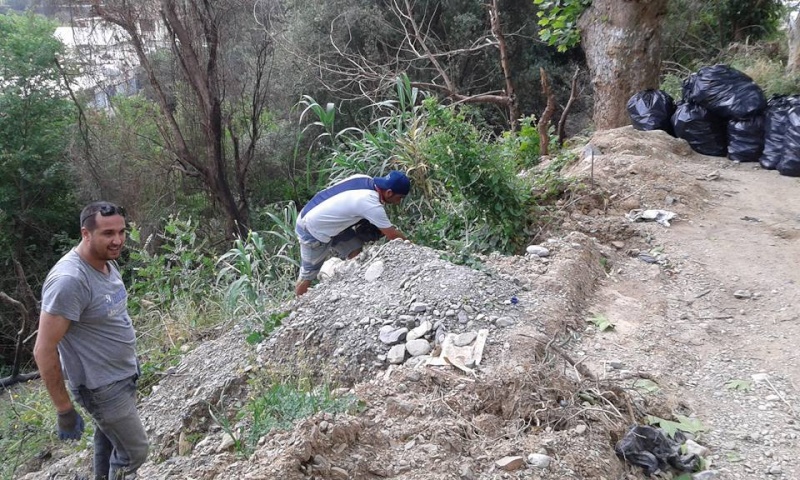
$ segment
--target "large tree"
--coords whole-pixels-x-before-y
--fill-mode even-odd
[[[68,233],[77,234],[77,208],[72,189],[73,182],[66,155],[67,140],[74,116],[71,104],[65,96],[56,60],[63,46],[52,36],[56,26],[39,15],[0,14],[0,268],[0,300],[13,309],[0,311],[0,366],[10,350],[15,349],[20,335],[26,336],[35,329],[36,308],[31,291],[38,289],[45,274],[59,254]],[[21,316],[24,320],[21,327],[17,320]]]
[[[269,38],[264,31],[252,22],[249,6],[235,0],[216,2],[193,0],[102,1],[93,0],[94,11],[105,21],[121,28],[126,34],[160,109],[159,130],[177,168],[187,175],[199,179],[226,216],[228,232],[242,234],[247,231],[250,221],[248,176],[256,155],[256,148],[264,127],[262,117],[267,106],[273,49]],[[167,53],[167,76],[157,66],[153,53]],[[152,25],[164,25],[164,36]]]
[[[627,100],[635,93],[645,89],[658,87],[661,62],[661,37],[662,23],[667,12],[667,0],[594,0],[580,18],[578,24],[581,34],[581,42],[591,74],[594,93],[594,108],[593,119],[596,129],[600,130],[619,127],[629,124],[629,116],[626,109]]]

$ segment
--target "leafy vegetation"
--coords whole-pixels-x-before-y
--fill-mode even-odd
[[[501,18],[508,31],[509,58],[525,112],[516,131],[504,131],[508,121],[502,108],[459,103],[422,90],[426,79],[435,74],[416,64],[395,81],[394,90],[353,99],[354,85],[335,91],[320,86],[313,75],[289,55],[271,56],[262,27],[249,24],[250,9],[232,12],[229,25],[237,36],[221,58],[227,81],[219,129],[219,155],[227,161],[208,178],[184,175],[188,165],[173,150],[178,140],[157,120],[162,114],[152,84],[133,97],[113,96],[109,111],[90,107],[90,92],[76,92],[77,105],[70,101],[55,58],[64,58],[63,47],[51,36],[56,24],[34,15],[0,15],[0,264],[4,267],[0,290],[13,293],[17,286],[11,262],[19,260],[35,293],[53,262],[76,241],[79,204],[102,197],[125,204],[132,213],[129,248],[120,263],[129,291],[129,308],[135,322],[142,365],[140,392],[146,395],[196,342],[234,321],[244,325],[248,343],[262,343],[287,315],[281,303],[291,297],[300,255],[293,230],[298,208],[324,185],[355,173],[378,175],[397,167],[412,177],[413,193],[389,214],[416,243],[440,249],[448,260],[480,268],[479,254],[493,252],[516,253],[555,216],[557,201],[584,190],[560,173],[576,156],[565,150],[555,151],[544,168],[540,164],[540,141],[535,112],[542,112],[544,102],[537,83],[530,81],[542,65],[553,75],[555,89],[567,90],[574,62],[582,62],[575,46],[580,39],[576,21],[590,0],[536,0],[502,5]],[[783,73],[786,52],[774,45],[783,41],[778,25],[783,11],[780,2],[670,0],[663,87],[678,99],[683,76],[700,65],[722,60],[750,75],[769,94],[798,92],[800,79]],[[15,470],[53,442],[53,410],[43,389],[23,385],[0,398],[0,478],[13,478]],[[242,440],[241,449],[251,448],[261,435],[318,411],[341,411],[358,407],[356,399],[335,396],[328,387],[273,379],[258,388],[244,412],[255,428]],[[466,47],[486,33],[485,7],[479,1],[416,5],[414,14],[431,21],[437,45]],[[210,160],[199,107],[185,82],[171,78],[174,58],[164,50],[151,55],[168,104],[196,159]],[[323,52],[331,37],[331,21],[345,12],[364,12],[363,1],[338,0],[314,6],[293,5],[298,15],[281,27],[300,52]],[[377,62],[386,58],[398,33],[390,27],[391,10],[374,4],[348,32],[355,52]],[[495,55],[481,53],[450,63],[446,69],[465,93],[502,89],[504,80]],[[231,236],[218,198],[208,194],[214,176],[227,179],[252,228]],[[701,431],[695,419],[677,420],[650,419],[668,430]],[[3,323],[0,335],[0,372],[9,370],[2,364],[14,330]],[[614,325],[600,314],[590,319],[602,332]],[[659,386],[637,381],[636,389],[653,393]],[[727,389],[745,391],[747,382],[732,380]],[[62,59],[63,74],[72,79],[77,72]],[[281,75],[268,76],[267,59]],[[530,41],[537,35],[555,49]],[[550,145],[558,144],[551,128]],[[536,8],[537,25],[529,19]],[[84,448],[85,440],[69,448]],[[250,47],[265,46],[259,54]]]
[[[703,425],[701,421],[696,418],[687,417],[683,415],[675,415],[676,420],[667,420],[656,416],[648,415],[644,420],[650,425],[655,425],[662,429],[665,433],[671,437],[674,437],[675,433],[679,431],[695,434],[706,431],[707,427]]]
[[[532,0],[539,8],[537,15],[540,28],[539,35],[541,40],[552,46],[556,47],[559,52],[564,52],[580,43],[580,33],[577,25],[578,19],[583,12],[591,4],[591,0]]]
[[[358,399],[350,394],[340,395],[334,394],[328,385],[311,387],[301,382],[277,382],[261,387],[248,404],[245,410],[249,417],[250,425],[248,429],[246,444],[249,452],[255,447],[259,439],[273,430],[290,428],[296,420],[309,417],[318,412],[338,413],[343,412],[354,412],[362,407]]]

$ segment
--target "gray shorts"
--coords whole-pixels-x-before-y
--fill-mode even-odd
[[[353,252],[363,247],[363,242],[356,235],[355,231],[351,228],[346,229],[338,235],[332,238],[330,242],[326,243],[321,242],[315,238],[298,222],[296,229],[300,245],[301,261],[299,280],[304,281],[316,279],[325,261],[333,255],[344,260],[348,258]]]

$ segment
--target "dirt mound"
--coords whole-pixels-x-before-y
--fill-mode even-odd
[[[626,428],[651,414],[666,420],[681,415],[704,425],[694,438],[711,448],[708,460],[716,471],[703,478],[796,478],[799,404],[794,379],[798,376],[792,340],[797,334],[798,275],[800,218],[789,206],[800,197],[800,184],[748,166],[693,153],[686,143],[659,132],[642,132],[624,128],[596,134],[569,171],[585,184],[562,203],[563,232],[540,244],[549,251],[546,256],[486,256],[473,266],[454,265],[430,248],[397,241],[373,247],[340,267],[332,277],[285,307],[291,313],[269,339],[254,348],[246,344],[241,327],[188,353],[181,364],[141,406],[154,440],[165,445],[140,471],[142,478],[248,479],[443,478],[473,479],[514,478],[568,479],[643,478],[616,458],[612,448]],[[358,398],[364,408],[357,412],[313,415],[286,431],[275,431],[261,438],[250,456],[235,453],[225,430],[246,434],[251,427],[244,419],[223,429],[210,414],[233,421],[254,392],[246,387],[259,379],[289,376],[330,382]],[[431,347],[438,347],[443,334],[467,334],[485,330],[487,338],[480,365],[467,372],[452,366],[429,366],[426,359],[441,353],[390,355],[412,332]],[[625,218],[633,210],[666,209],[678,214],[671,228]],[[586,319],[604,317],[617,328],[606,332]],[[51,478],[65,462],[26,478]],[[76,462],[86,468],[85,454]]]

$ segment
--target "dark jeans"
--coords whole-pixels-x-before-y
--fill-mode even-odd
[[[136,478],[136,470],[145,462],[148,451],[147,437],[136,408],[136,375],[105,386],[90,390],[83,386],[71,391],[75,399],[93,418],[95,427],[94,440],[94,468],[96,480],[131,480]]]

